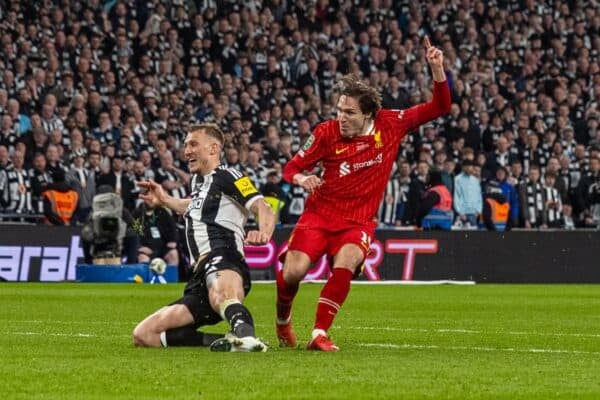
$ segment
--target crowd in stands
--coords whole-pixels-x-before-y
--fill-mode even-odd
[[[600,10],[595,0],[492,0],[486,1],[452,0],[409,1],[399,0],[170,0],[0,1],[0,207],[4,220],[28,220],[28,216],[44,214],[44,192],[60,170],[79,197],[72,223],[83,223],[88,217],[97,186],[110,185],[131,211],[141,203],[135,181],[151,179],[162,184],[174,197],[187,197],[189,178],[181,146],[190,124],[213,121],[227,133],[222,163],[245,172],[265,194],[282,200],[281,223],[294,223],[304,209],[305,190],[281,182],[281,171],[319,122],[335,116],[335,83],[344,74],[355,73],[381,90],[384,108],[405,108],[429,100],[432,83],[422,43],[425,34],[443,51],[453,102],[450,114],[406,137],[379,210],[381,226],[414,226],[431,168],[442,172],[442,180],[452,194],[457,226],[477,226],[484,193],[491,182],[501,187],[510,205],[510,227],[553,228],[597,227],[600,222],[600,64]]]

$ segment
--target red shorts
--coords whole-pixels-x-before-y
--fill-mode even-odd
[[[313,263],[320,259],[326,253],[329,260],[329,265],[333,267],[333,258],[345,244],[355,244],[362,250],[364,259],[367,257],[374,234],[376,223],[372,222],[362,224],[345,221],[340,218],[325,218],[317,214],[305,211],[298,221],[288,241],[288,250],[298,250],[308,255]],[[279,255],[281,263],[285,260],[285,251]]]

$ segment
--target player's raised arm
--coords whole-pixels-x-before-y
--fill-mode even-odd
[[[423,42],[426,49],[426,57],[431,69],[434,81],[438,82],[442,82],[446,80],[446,77],[443,68],[443,52],[439,49],[431,45],[428,35],[427,37],[426,35]]]

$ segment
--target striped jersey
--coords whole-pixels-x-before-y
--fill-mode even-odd
[[[245,235],[244,226],[250,214],[249,209],[254,202],[263,197],[249,178],[235,169],[221,166],[205,176],[194,174],[191,180],[191,201],[184,214],[186,237],[192,265],[201,256],[215,249],[224,247],[236,250],[243,255],[243,243]]]
[[[365,223],[374,221],[386,185],[403,137],[417,127],[446,113],[450,107],[450,92],[446,82],[434,82],[433,97],[430,102],[417,105],[405,110],[381,109],[376,115],[371,134],[346,138],[341,136],[338,120],[329,120],[318,125],[305,143],[303,147],[285,167],[283,175],[285,180],[292,183],[294,174],[304,171],[312,171],[319,162],[324,171],[321,177],[323,183],[307,199],[305,210],[315,212],[327,218],[341,218],[351,222]]]

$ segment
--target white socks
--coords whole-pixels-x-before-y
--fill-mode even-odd
[[[321,335],[327,337],[327,332],[321,329],[314,329],[312,332],[312,339],[314,340],[316,337]]]

